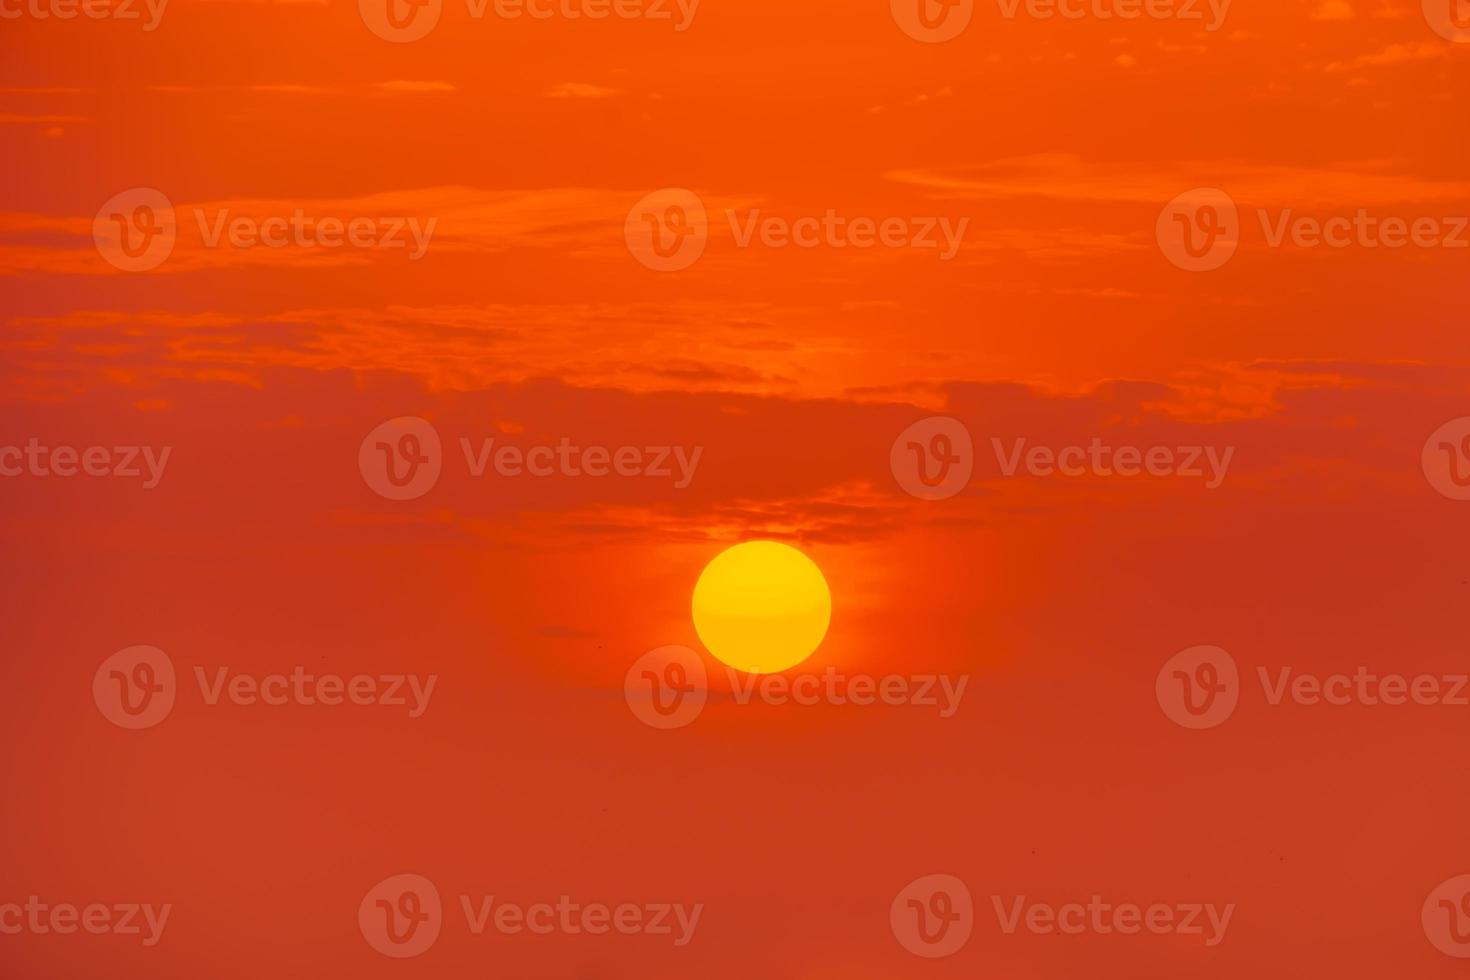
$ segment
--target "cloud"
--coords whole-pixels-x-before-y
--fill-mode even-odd
[[[1448,56],[1450,50],[1449,46],[1438,42],[1395,43],[1377,52],[1360,56],[1348,62],[1334,62],[1326,65],[1324,70],[1328,72],[1341,72],[1367,67],[1388,67],[1423,61],[1432,61]]]
[[[1356,19],[1356,13],[1352,4],[1346,0],[1324,0],[1312,14],[1311,19],[1318,21],[1344,21]]]
[[[200,86],[154,85],[146,86],[146,90],[162,94],[189,95],[234,91],[273,95],[293,95],[317,97],[336,96],[343,97],[362,96],[375,92],[408,93],[453,92],[458,90],[454,84],[441,81],[389,80],[350,86],[334,86],[293,83],[267,83],[237,86]],[[289,0],[289,2],[317,2],[317,0]]]
[[[256,84],[242,87],[247,91],[275,94],[322,95],[332,94],[333,88],[321,86],[294,84]]]
[[[935,197],[957,200],[988,200],[1033,198],[1100,203],[1164,203],[1190,187],[1219,186],[1239,201],[1260,205],[1369,207],[1416,202],[1461,202],[1470,195],[1470,182],[1433,180],[1394,173],[1384,161],[1346,163],[1330,168],[1222,161],[1195,161],[1161,165],[1154,163],[1092,163],[1072,154],[1049,154],[993,161],[965,168],[892,171],[885,175],[890,180],[927,189]]]
[[[771,391],[797,389],[796,375],[824,355],[784,350],[775,370],[769,352],[787,340],[780,325],[752,323],[758,309],[712,301],[664,306],[619,304],[499,305],[470,307],[308,308],[261,316],[147,311],[136,313],[97,310],[7,320],[10,340],[0,346],[28,363],[30,379],[57,389],[83,377],[105,384],[107,370],[126,368],[133,378],[160,378],[203,371],[229,370],[232,379],[254,383],[272,370],[390,372],[411,377],[434,390],[463,390],[556,377],[572,385],[635,391]],[[89,357],[80,348],[105,351],[105,356]],[[62,370],[57,355],[71,351]]]
[[[624,249],[622,231],[628,208],[638,195],[611,189],[559,188],[509,191],[448,186],[387,192],[344,198],[244,198],[174,203],[178,237],[171,256],[156,272],[164,274],[233,266],[306,266],[360,265],[389,254],[401,258],[406,249],[334,247],[235,248],[223,241],[211,247],[205,231],[225,221],[247,218],[261,220],[300,213],[310,225],[329,218],[342,220],[412,218],[421,230],[434,223],[428,246],[435,253],[497,250],[520,247],[591,250],[611,254]],[[81,274],[113,274],[92,246],[92,215],[63,218],[13,213],[7,216],[11,242],[0,244],[0,274],[35,271]],[[70,246],[41,247],[31,232],[64,231],[73,236]],[[42,122],[42,117],[23,117],[17,121]],[[400,233],[400,241],[409,237],[411,226]]]
[[[550,88],[544,93],[547,97],[558,98],[603,99],[623,94],[621,91],[596,85],[577,82],[562,82]]]
[[[407,93],[451,92],[457,91],[456,86],[449,82],[427,81],[394,80],[374,83],[375,88],[384,91]]]
[[[1235,446],[1229,487],[1280,495],[1285,473],[1295,491],[1306,494],[1351,480],[1398,480],[1399,492],[1423,492],[1414,457],[1425,427],[1462,403],[1465,373],[1432,366],[1275,362],[1211,365],[1184,383],[1119,378],[1073,394],[1002,381],[945,381],[943,413],[964,422],[975,439],[975,477],[967,491],[939,508],[899,492],[888,467],[893,436],[928,412],[899,397],[883,402],[717,391],[632,392],[614,387],[586,388],[548,379],[435,390],[384,370],[363,376],[282,365],[269,370],[267,401],[227,372],[179,364],[171,374],[148,378],[104,343],[90,357],[117,365],[116,374],[42,403],[7,382],[3,396],[14,416],[62,441],[68,426],[35,422],[44,412],[89,426],[134,431],[154,428],[181,459],[222,461],[215,467],[192,465],[190,499],[212,501],[227,493],[259,517],[280,506],[274,519],[352,527],[385,519],[365,494],[343,495],[342,462],[379,421],[408,413],[431,420],[454,462],[425,504],[402,508],[391,517],[405,533],[491,540],[512,547],[550,540],[733,541],[754,536],[836,544],[882,539],[924,525],[991,525],[1048,514],[1089,512],[1195,491],[1196,485],[1170,480],[1005,477],[995,446],[1081,446],[1095,437],[1112,446]],[[701,447],[696,480],[676,491],[667,480],[502,480],[493,489],[468,477],[457,461],[492,437],[497,445],[652,446]],[[235,465],[237,460],[281,460],[281,446],[291,447],[292,494],[254,491],[278,485],[282,469]],[[218,526],[216,509],[203,507],[197,517]],[[203,412],[211,421],[206,428],[188,421]]]

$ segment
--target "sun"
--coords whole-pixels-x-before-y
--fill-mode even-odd
[[[692,594],[692,615],[697,634],[711,654],[726,665],[750,673],[775,673],[800,664],[815,651],[827,633],[831,616],[831,595],[821,571],[811,559],[792,546],[770,541],[752,541],[730,547],[715,557],[702,571]]]

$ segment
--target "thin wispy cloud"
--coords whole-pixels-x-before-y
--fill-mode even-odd
[[[609,98],[622,94],[619,90],[592,84],[577,82],[562,82],[552,87],[545,92],[546,96],[552,98],[575,99],[602,99]]]

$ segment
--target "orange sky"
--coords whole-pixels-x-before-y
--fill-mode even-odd
[[[1432,30],[1433,0],[1233,0],[1222,22],[1098,17],[1041,19],[976,0],[968,29],[943,44],[914,41],[882,0],[700,0],[691,21],[475,18],[455,0],[424,39],[391,44],[370,32],[355,3],[169,0],[158,22],[37,18],[33,0],[0,0],[0,149],[12,179],[0,185],[0,445],[170,447],[161,480],[0,476],[9,631],[0,701],[7,803],[0,811],[0,901],[173,903],[165,938],[152,948],[120,936],[0,935],[4,977],[748,977],[820,980],[1288,975],[1452,977],[1462,968],[1427,941],[1420,906],[1438,884],[1470,870],[1457,756],[1466,707],[1268,704],[1256,671],[1470,673],[1464,645],[1470,504],[1436,492],[1420,461],[1431,432],[1470,413],[1467,343],[1469,46]],[[728,543],[785,539],[819,563],[833,592],[832,631],[801,672],[968,676],[962,708],[741,705],[712,663],[710,702],[696,723],[673,732],[642,726],[624,704],[623,675],[645,650],[697,643],[688,598],[702,567]],[[458,895],[532,902],[566,894],[588,901],[704,903],[697,936],[682,949],[650,936],[468,936]],[[208,705],[192,685],[194,667],[262,675],[300,666],[321,672],[438,674],[432,707],[416,720],[385,708]],[[990,900],[1083,901],[1235,903],[1228,937],[1002,934]],[[652,478],[472,477],[459,445],[699,446],[689,486]],[[1070,447],[1097,438],[1115,446],[1232,448],[1220,486],[1189,478],[1007,475],[991,443]],[[373,952],[354,919],[363,894],[390,874],[428,876],[453,908],[435,947],[402,962]],[[1171,655],[1204,643],[1227,649],[1248,678],[1234,717],[1217,729],[1187,732],[1160,712],[1154,679]],[[740,244],[754,215],[964,223],[958,250]],[[169,719],[142,732],[110,725],[87,692],[104,659],[139,643],[165,650],[185,681]],[[975,937],[947,959],[915,959],[889,931],[889,904],[910,881],[937,872],[962,878],[976,898]],[[291,217],[414,221],[425,248],[241,247],[208,239],[214,217]],[[974,474],[957,496],[930,502],[904,493],[889,464],[898,433],[933,414],[959,419],[974,438]],[[413,501],[375,495],[356,462],[366,434],[400,416],[425,418],[443,440],[443,475]],[[1193,188],[1223,189],[1237,208],[1239,245],[1218,270],[1185,272],[1155,234],[1163,207]],[[624,236],[630,208],[667,188],[688,189],[708,212],[702,256],[675,272],[645,268]],[[178,240],[156,269],[121,271],[93,230],[105,202],[150,187],[172,204]],[[1308,247],[1272,236],[1288,218],[1432,220],[1449,240],[1433,247]]]

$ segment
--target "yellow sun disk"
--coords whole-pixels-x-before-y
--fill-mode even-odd
[[[831,620],[831,596],[822,573],[812,560],[792,546],[770,541],[756,541],[733,546],[714,558],[701,574],[692,594],[692,614],[697,634],[711,654],[725,664],[748,673],[774,673],[802,663],[823,641]]]

